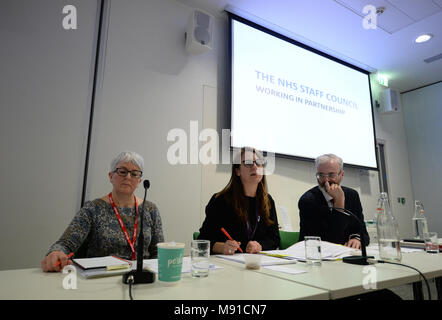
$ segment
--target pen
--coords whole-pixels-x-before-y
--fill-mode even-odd
[[[221,231],[226,235],[229,240],[234,241],[236,241],[232,239],[232,238],[224,228],[221,228]],[[241,253],[243,253],[242,249],[239,247],[238,248]]]
[[[277,254],[262,252],[263,251],[259,252],[259,254],[263,254],[268,256],[281,258],[290,257],[289,255],[281,254]]]
[[[258,253],[261,254],[272,257],[280,258],[288,260],[298,260],[295,258],[290,256],[290,255],[281,254],[277,254],[262,252],[262,251]]]
[[[71,253],[67,255],[67,259],[70,259],[74,254],[72,251]],[[60,259],[58,262],[57,260],[57,263],[53,266],[55,267],[60,265],[61,263]]]

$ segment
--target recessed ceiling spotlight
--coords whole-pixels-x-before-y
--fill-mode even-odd
[[[425,34],[418,36],[415,40],[416,43],[422,43],[430,40],[433,36],[432,34]]]

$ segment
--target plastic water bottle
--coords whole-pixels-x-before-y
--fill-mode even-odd
[[[377,210],[378,214],[377,219],[377,232],[378,236],[379,252],[380,258],[384,260],[401,261],[402,256],[400,249],[400,241],[398,228],[398,224],[392,213],[391,208],[389,202],[387,193],[383,192],[380,194],[379,205],[380,210]]]
[[[379,196],[378,202],[374,216],[372,221],[368,220],[366,225],[367,231],[370,237],[370,245],[377,246],[378,246],[378,242],[377,225],[377,219],[380,211],[382,211],[381,204],[382,202],[380,197]]]
[[[414,233],[415,239],[419,239],[424,240],[424,237],[427,232],[428,234],[428,229],[427,220],[425,216],[424,215],[424,207],[421,201],[417,200],[415,200],[415,211],[414,215],[412,219]]]

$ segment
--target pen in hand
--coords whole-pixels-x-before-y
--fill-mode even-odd
[[[236,241],[232,239],[232,238],[224,228],[221,228],[221,231],[226,235],[229,240],[233,241],[237,242]],[[242,249],[239,247],[238,246],[238,250],[242,253],[243,253]]]
[[[74,254],[72,251],[71,253],[67,255],[67,259],[70,259]],[[53,266],[56,267],[58,266],[61,265],[61,260],[58,260],[56,264]]]

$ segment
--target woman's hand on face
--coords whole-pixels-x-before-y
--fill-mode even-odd
[[[67,255],[64,252],[60,251],[53,251],[45,257],[41,263],[41,267],[44,272],[59,272],[67,265],[71,265],[72,261],[68,259]],[[59,265],[56,263],[60,261]]]
[[[258,253],[262,251],[262,246],[256,241],[249,241],[246,247],[246,252],[249,253]]]
[[[228,255],[233,255],[235,252],[240,246],[240,242],[232,241],[233,240],[228,240],[224,243],[224,247],[223,254]]]

